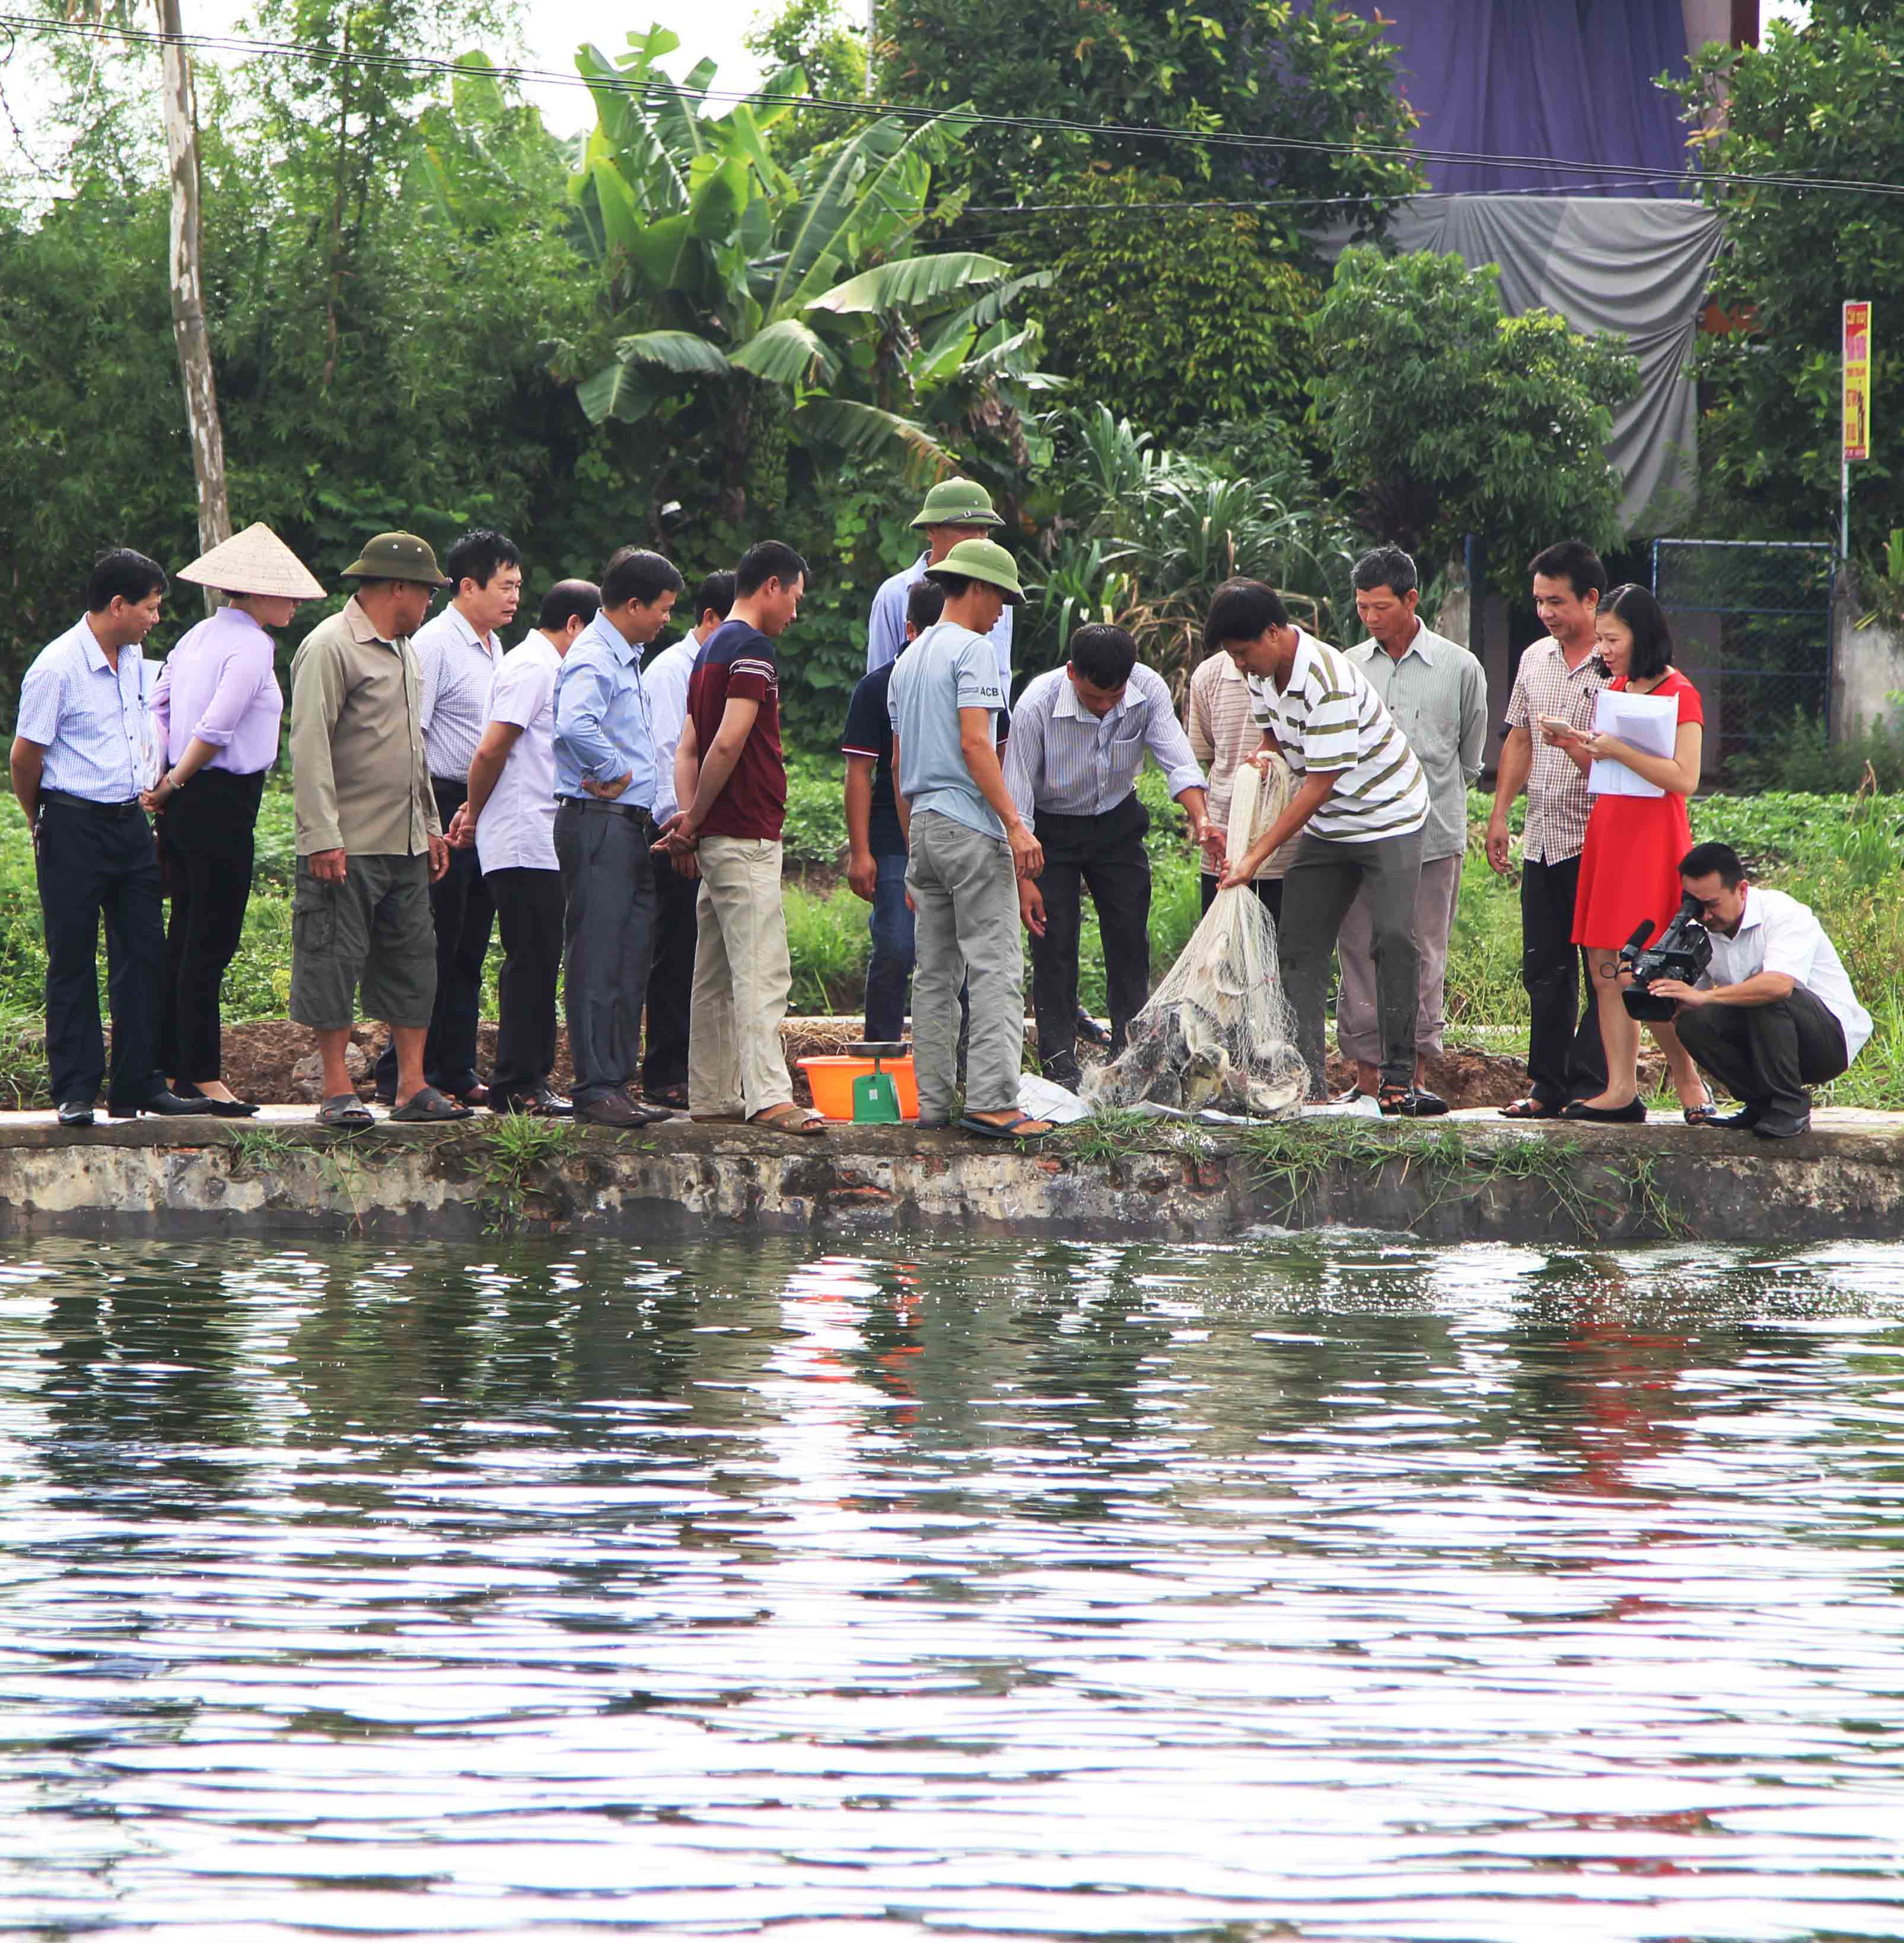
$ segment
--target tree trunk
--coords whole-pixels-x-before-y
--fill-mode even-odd
[[[203,297],[198,152],[190,59],[183,42],[180,0],[155,0],[162,41],[161,106],[170,158],[170,204],[169,285],[175,336],[197,491],[198,536],[201,552],[208,551],[231,536],[223,434]]]

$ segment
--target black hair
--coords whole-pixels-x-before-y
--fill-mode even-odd
[[[468,578],[484,588],[502,566],[521,565],[521,556],[514,543],[502,533],[492,529],[478,529],[466,533],[450,547],[444,562],[444,577],[450,582],[452,591],[459,590],[462,581]]]
[[[971,576],[955,573],[946,573],[935,569],[930,570],[932,582],[941,589],[947,602],[960,598],[975,584],[984,586],[990,591],[1002,591],[987,582],[975,582]]]
[[[658,552],[628,545],[615,551],[607,565],[600,583],[601,605],[607,608],[617,608],[631,603],[646,606],[654,604],[665,592],[680,593],[685,588],[684,579],[673,563]]]
[[[924,631],[941,619],[947,594],[942,584],[923,578],[909,589],[907,605],[907,620],[916,634]]]
[[[1537,553],[1528,565],[1530,576],[1567,579],[1577,599],[1583,598],[1589,591],[1604,597],[1609,584],[1606,570],[1598,554],[1583,541],[1568,540],[1551,545]]]
[[[1093,623],[1077,628],[1070,637],[1067,658],[1072,671],[1098,689],[1118,688],[1127,682],[1137,661],[1137,645],[1133,637],[1124,628],[1111,624]]]
[[[1652,592],[1635,584],[1628,583],[1611,590],[1600,604],[1599,614],[1618,619],[1631,631],[1632,646],[1626,673],[1629,681],[1652,679],[1664,674],[1671,665],[1673,645],[1666,615]]]
[[[1677,868],[1681,878],[1696,879],[1716,873],[1726,889],[1734,889],[1746,876],[1745,867],[1736,850],[1730,846],[1719,841],[1708,841],[1695,846],[1681,860]]]
[[[1411,556],[1399,546],[1385,545],[1371,549],[1355,562],[1351,575],[1353,586],[1357,591],[1370,591],[1385,585],[1399,598],[1418,589],[1420,584],[1417,565]]]
[[[168,588],[167,576],[153,559],[130,548],[117,548],[103,551],[96,557],[88,581],[86,597],[87,611],[95,614],[109,609],[115,597],[137,606],[155,592],[164,594]]]
[[[536,623],[539,628],[553,632],[564,628],[573,618],[592,622],[601,606],[601,591],[593,583],[579,579],[567,579],[554,584],[542,597]]]
[[[723,569],[708,573],[700,583],[693,597],[693,622],[697,627],[707,612],[712,610],[723,620],[726,619],[736,595],[736,576],[732,571]]]
[[[748,597],[760,590],[769,580],[777,578],[788,588],[809,572],[805,559],[791,547],[779,541],[766,540],[757,542],[742,555],[735,572],[736,597]]]
[[[1223,585],[1213,599],[1203,631],[1206,649],[1212,652],[1223,649],[1229,641],[1254,641],[1273,628],[1279,631],[1290,625],[1286,609],[1277,592],[1259,581],[1238,579]]]

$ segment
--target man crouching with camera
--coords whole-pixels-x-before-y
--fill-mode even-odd
[[[1676,1030],[1686,1051],[1743,1103],[1742,1111],[1706,1123],[1771,1138],[1793,1137],[1809,1129],[1810,1088],[1842,1075],[1871,1035],[1873,1021],[1858,1002],[1836,951],[1810,908],[1789,895],[1749,884],[1737,852],[1721,843],[1694,846],[1678,865],[1683,887],[1712,940],[1711,962],[1697,987],[1671,978],[1654,981],[1648,988],[1654,996],[1677,1001]]]

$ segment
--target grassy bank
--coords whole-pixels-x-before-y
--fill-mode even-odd
[[[1757,879],[1802,898],[1817,911],[1877,1025],[1872,1045],[1826,1097],[1837,1103],[1904,1108],[1904,998],[1897,979],[1904,958],[1904,798],[1767,795],[1703,798],[1694,805],[1694,834],[1734,843]],[[787,904],[797,1010],[853,1012],[861,1002],[868,944],[865,906],[832,876],[842,862],[845,837],[837,757],[800,754],[792,760],[786,840],[789,870],[806,880],[788,884]],[[1448,987],[1449,1020],[1456,1033],[1499,1051],[1516,1051],[1527,1020],[1520,982],[1518,889],[1488,870],[1479,842],[1489,800],[1478,792],[1470,797],[1471,843],[1451,951]],[[17,814],[0,818],[0,1088],[29,1086],[39,1073],[37,1034],[45,963],[39,911],[27,833]],[[287,790],[266,795],[259,824],[257,873],[241,952],[226,978],[226,1017],[233,1021],[284,1015],[289,990],[290,892],[295,871],[294,834]],[[1139,786],[1153,812],[1152,966],[1158,975],[1175,959],[1199,916],[1197,864],[1180,836],[1181,817],[1153,770]],[[1101,1008],[1104,980],[1095,917],[1086,916],[1081,979],[1087,1004]]]

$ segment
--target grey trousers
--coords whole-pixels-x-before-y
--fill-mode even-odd
[[[1423,862],[1416,904],[1416,941],[1419,956],[1415,1046],[1417,1057],[1442,1053],[1444,1046],[1445,973],[1450,935],[1458,900],[1463,859],[1459,855]],[[1340,975],[1336,1020],[1337,1048],[1344,1058],[1376,1064],[1382,1059],[1369,890],[1365,886],[1342,922],[1337,945]]]
[[[911,818],[907,886],[914,902],[916,953],[913,987],[914,1049],[922,1122],[949,1119],[954,1094],[962,983],[969,987],[970,1022],[965,1109],[975,1113],[1016,1111],[1024,1042],[1024,954],[1015,870],[1008,845],[937,812],[925,810]]]
[[[1284,879],[1283,911],[1278,934],[1281,975],[1296,1023],[1297,1046],[1310,1071],[1313,1091],[1324,1086],[1325,1008],[1331,962],[1342,922],[1359,892],[1368,891],[1371,921],[1370,953],[1374,966],[1382,1084],[1411,1086],[1414,1067],[1419,953],[1415,938],[1416,906],[1420,873],[1421,833],[1351,843],[1305,835]]]
[[[621,1090],[637,1079],[640,1021],[650,967],[656,901],[650,849],[654,826],[647,815],[625,815],[610,806],[565,798],[558,802],[554,835],[564,903],[564,1000],[575,1082],[573,1096],[579,1106]]]

